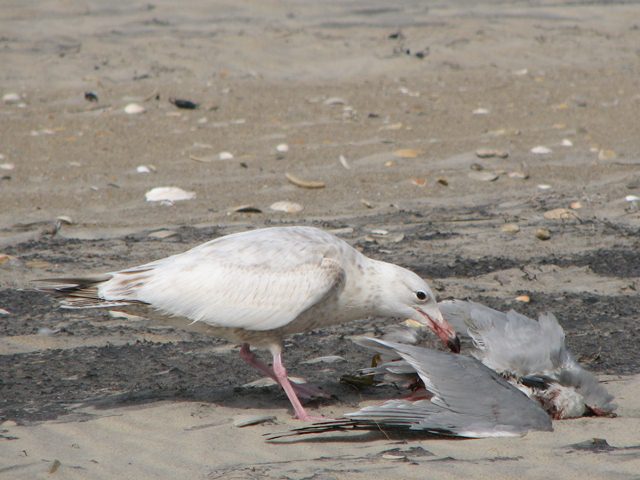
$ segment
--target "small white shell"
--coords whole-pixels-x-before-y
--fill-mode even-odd
[[[282,153],[286,153],[289,151],[289,147],[286,143],[282,143],[282,144],[277,145],[276,150],[277,152]]]
[[[172,202],[193,199],[197,196],[195,192],[187,191],[177,187],[156,187],[146,192],[145,197],[147,201],[151,202],[158,201],[164,201]]]
[[[536,146],[530,150],[531,153],[536,154],[542,155],[545,154],[551,154],[552,152],[553,151],[549,148],[544,146]]]
[[[218,156],[220,160],[230,160],[234,158],[233,154],[229,152],[225,151],[221,152],[220,152]]]
[[[141,165],[136,168],[136,172],[139,173],[150,173],[151,171],[149,167],[145,165]]]
[[[573,146],[573,142],[569,139],[566,139],[566,138],[561,141],[561,145],[567,147],[571,147]]]
[[[125,113],[130,114],[139,114],[145,112],[145,108],[141,105],[135,103],[131,103],[127,105],[126,105],[124,109]]]
[[[625,198],[626,201],[629,202],[635,202],[640,200],[640,197],[639,197],[635,195],[627,195]]]
[[[472,111],[474,112],[471,112],[475,115],[485,115],[489,114],[489,110],[485,108],[478,108]]]
[[[288,213],[295,213],[299,212],[303,210],[303,206],[297,203],[288,201],[278,201],[269,206],[270,209],[276,211],[280,211]]]
[[[7,93],[3,95],[2,99],[3,103],[8,104],[16,104],[20,102],[22,100],[19,94],[15,93],[11,92],[13,93]]]

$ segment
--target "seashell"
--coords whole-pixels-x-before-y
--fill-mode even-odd
[[[553,209],[546,212],[543,215],[545,219],[558,220],[574,219],[577,218],[576,213],[568,209],[562,208],[556,208],[558,209]]]
[[[478,108],[472,111],[474,112],[471,112],[475,115],[486,115],[490,113],[490,112],[488,109],[484,108]]]
[[[548,229],[544,228],[540,228],[536,230],[535,235],[538,239],[545,241],[550,239],[551,237],[551,233]]]
[[[338,97],[331,97],[327,98],[324,102],[323,101],[324,105],[334,106],[332,105],[345,105],[346,101],[342,98]]]
[[[531,299],[530,299],[529,295],[523,294],[525,295],[521,295],[515,298],[516,301],[524,303],[530,303]]]
[[[321,363],[329,363],[346,362],[346,359],[343,357],[335,355],[330,355],[328,356],[323,356],[314,358],[301,362],[303,364],[309,364],[309,365]]]
[[[474,180],[485,181],[494,181],[499,177],[496,173],[488,171],[473,171],[468,173],[468,177]]]
[[[342,155],[340,155],[339,158],[339,160],[342,165],[345,169],[351,169],[351,167],[346,158]]]
[[[427,179],[425,178],[413,178],[410,180],[412,184],[422,188],[426,187],[427,183]]]
[[[614,150],[606,149],[600,149],[598,153],[598,160],[602,161],[613,160],[617,158],[617,154]]]
[[[639,197],[635,195],[627,195],[625,198],[626,201],[629,202],[635,202],[640,200],[640,197]]]
[[[242,205],[232,208],[231,212],[242,213],[262,213],[262,210],[257,207],[248,204],[246,205]]]
[[[233,425],[239,428],[249,426],[256,425],[269,422],[272,423],[276,421],[276,417],[272,415],[241,415],[234,418]]]
[[[531,149],[530,152],[534,154],[542,155],[547,154],[551,154],[552,152],[553,151],[549,148],[544,146],[536,146]]]
[[[279,153],[287,153],[289,150],[289,146],[285,143],[283,143],[276,146],[276,151]]]
[[[233,154],[229,152],[225,151],[219,153],[218,158],[221,160],[230,160],[234,158]]]
[[[15,169],[15,164],[11,163],[4,163],[0,164],[0,169],[3,170],[11,170]]]
[[[543,190],[548,190],[552,188],[551,185],[545,184],[538,184],[537,187],[538,189]]]
[[[415,158],[424,153],[425,152],[421,150],[409,149],[399,149],[401,150],[397,150],[392,154],[395,156],[401,158]]]
[[[502,150],[492,149],[486,149],[482,148],[475,151],[475,153],[478,158],[491,158],[495,157],[502,158],[506,158],[510,155],[508,152]]]
[[[566,138],[561,141],[561,145],[565,147],[571,147],[573,146],[573,142],[569,139],[566,139]]]
[[[8,105],[20,103],[22,100],[21,96],[19,94],[11,92],[12,93],[7,93],[3,95],[2,99],[3,103]]]
[[[279,211],[289,213],[297,213],[303,210],[303,206],[297,203],[288,201],[279,201],[270,205],[270,209],[275,211]]]
[[[124,109],[125,113],[130,115],[143,113],[146,111],[144,107],[143,106],[136,103],[131,103],[127,105],[126,105]]]
[[[319,181],[313,181],[301,179],[287,172],[285,176],[289,182],[295,185],[304,188],[313,189],[324,188],[326,183]]]
[[[507,233],[514,234],[519,232],[520,228],[517,224],[513,223],[507,223],[502,226],[501,229],[502,232]]]
[[[196,193],[191,191],[186,191],[177,187],[155,187],[145,193],[146,201],[153,202],[160,201],[160,202],[164,201],[173,202],[193,199],[196,197]]]
[[[172,230],[162,229],[163,230],[159,230],[149,233],[147,238],[164,239],[169,238],[177,235],[177,232]]]
[[[147,166],[145,165],[141,165],[136,168],[136,172],[139,173],[150,173],[151,171],[151,169]]]
[[[528,174],[518,171],[512,171],[514,172],[510,172],[507,174],[509,178],[520,179],[526,179],[528,178]]]

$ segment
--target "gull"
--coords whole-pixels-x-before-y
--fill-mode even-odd
[[[616,406],[613,402],[613,398],[599,382],[596,377],[581,366],[566,347],[564,332],[556,317],[549,313],[540,315],[538,321],[527,317],[512,310],[504,313],[475,302],[458,300],[447,300],[438,304],[446,319],[471,338],[474,348],[470,353],[488,367],[502,375],[533,399],[537,400],[554,419],[576,418],[586,415],[613,416]]]
[[[283,338],[288,335],[330,325],[376,316],[410,318],[428,327],[453,351],[459,351],[460,345],[457,335],[440,313],[433,292],[425,281],[413,272],[396,265],[368,258],[336,236],[317,228],[296,226],[267,228],[233,234],[209,241],[185,252],[135,267],[96,276],[44,280],[40,290],[64,297],[62,306],[68,308],[90,308],[145,304],[165,314],[183,319],[186,327],[196,324],[206,327],[207,333],[241,344],[240,355],[243,360],[275,380],[284,390],[298,419],[308,421],[313,419],[302,406],[297,394],[305,395],[304,386],[291,384],[282,360]],[[251,350],[251,346],[268,349],[273,356],[272,367],[261,362]]]
[[[364,372],[373,375],[418,375],[425,387],[421,395],[414,394],[410,398],[389,400],[380,405],[367,406],[358,411],[345,414],[344,418],[295,429],[287,433],[271,436],[270,440],[293,435],[325,432],[335,430],[363,429],[376,430],[391,428],[422,432],[435,435],[474,438],[522,436],[531,430],[552,431],[551,419],[538,403],[533,401],[498,374],[474,358],[378,339],[364,337],[354,341],[385,356],[400,356],[403,360],[390,362],[368,369]]]

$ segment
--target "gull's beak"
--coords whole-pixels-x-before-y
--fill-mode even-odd
[[[424,308],[424,306],[415,306],[413,307],[421,317],[419,321],[431,329],[445,344],[453,353],[460,353],[460,340],[452,326],[444,319],[440,311],[437,307],[432,307]]]

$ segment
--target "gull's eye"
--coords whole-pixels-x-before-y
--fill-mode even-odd
[[[416,290],[415,294],[418,300],[426,300],[427,298],[427,294],[423,291],[419,291],[421,290],[417,291]]]

